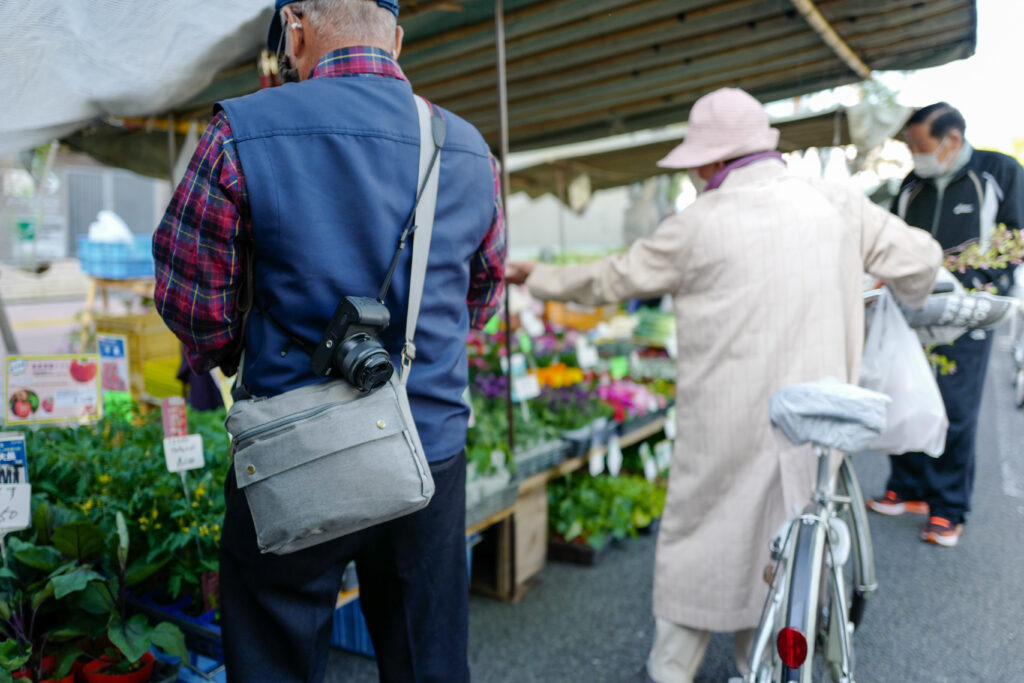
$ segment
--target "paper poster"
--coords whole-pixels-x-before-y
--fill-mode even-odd
[[[6,357],[5,376],[6,406],[5,421],[6,425],[18,425],[38,423],[56,423],[97,420],[102,414],[100,391],[99,355],[76,356],[68,355],[47,356],[10,356]]]
[[[0,484],[23,484],[29,482],[27,463],[27,453],[25,435],[19,432],[1,432],[0,437]]]
[[[97,335],[97,341],[100,359],[101,388],[104,394],[110,391],[119,392],[129,392],[129,370],[127,346],[127,338],[123,335]]]

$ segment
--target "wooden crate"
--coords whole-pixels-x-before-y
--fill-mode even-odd
[[[180,357],[180,342],[166,326],[156,310],[143,314],[115,315],[96,313],[94,317],[97,333],[126,336],[130,378],[130,389],[134,399],[139,400],[146,392],[145,370],[147,362],[159,359],[165,360],[172,357]]]
[[[508,602],[518,602],[537,582],[536,576],[545,566],[547,555],[547,539],[548,511],[546,487],[542,481],[539,485],[521,488],[513,514],[483,531],[481,540],[474,550],[472,588],[476,592]]]

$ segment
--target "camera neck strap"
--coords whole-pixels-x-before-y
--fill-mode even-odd
[[[414,339],[423,293],[437,201],[440,169],[439,156],[444,143],[446,129],[445,122],[438,110],[427,103],[423,98],[415,96],[420,127],[419,190],[413,215],[412,226],[403,231],[389,274],[378,299],[382,301],[401,252],[404,248],[407,237],[412,234],[413,244],[405,341],[402,351],[401,385],[407,384],[412,362],[416,355]]]

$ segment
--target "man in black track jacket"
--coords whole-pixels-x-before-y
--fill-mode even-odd
[[[906,139],[914,158],[914,171],[905,178],[892,210],[909,224],[929,230],[947,252],[953,253],[979,241],[984,245],[1000,224],[1015,230],[1024,226],[1024,170],[1015,159],[1000,153],[973,149],[965,138],[965,122],[960,112],[942,101],[919,110],[907,121]],[[975,459],[975,441],[979,409],[993,333],[976,329],[948,346],[938,347],[935,352],[956,363],[956,372],[937,378],[950,422],[944,454],[938,460],[919,453],[891,457],[892,472],[885,496],[868,502],[870,509],[883,514],[924,513],[930,517],[922,532],[922,540],[949,547],[956,544],[969,509]],[[959,276],[965,287],[978,289],[993,283],[1002,292],[1010,287],[1010,271],[971,270]]]

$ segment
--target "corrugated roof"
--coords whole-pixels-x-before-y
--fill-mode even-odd
[[[724,86],[742,87],[765,103],[861,80],[809,25],[789,0],[505,0],[510,146],[513,151],[541,148],[684,122],[694,101],[705,92]],[[400,63],[419,93],[475,123],[493,148],[498,146],[498,124],[493,5],[490,0],[403,0],[402,21],[407,37]],[[976,0],[820,0],[816,7],[861,60],[874,70],[911,69],[933,66],[972,55],[976,46]],[[224,72],[208,89],[179,108],[179,117],[207,117],[211,102],[257,89],[259,75],[252,63]],[[101,132],[116,141],[110,129]],[[624,155],[627,164],[637,155]],[[85,148],[81,136],[75,146]]]
[[[684,121],[693,102],[705,92],[724,86],[740,87],[766,102],[861,80],[806,22],[789,0],[679,0],[559,0],[549,1],[509,0],[506,4],[506,20],[510,145],[513,151],[591,139]],[[408,37],[401,64],[419,92],[473,122],[493,145],[497,140],[492,4],[486,0],[466,1],[407,0],[403,21]],[[825,0],[816,5],[835,30],[872,70],[912,69],[936,65],[973,54],[976,40],[975,0]]]

